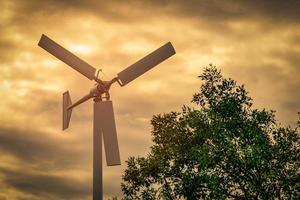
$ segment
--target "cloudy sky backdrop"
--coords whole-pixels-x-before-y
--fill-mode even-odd
[[[69,89],[73,102],[89,90],[93,83],[42,49],[37,46],[41,34],[45,34],[95,67],[103,69],[102,79],[111,79],[121,70],[170,40],[177,51],[176,55],[145,75],[123,88],[116,85],[112,86],[111,95],[114,105],[122,162],[122,166],[104,168],[104,190],[106,196],[121,195],[120,182],[126,159],[130,156],[146,155],[151,144],[151,132],[150,119],[155,114],[180,110],[183,104],[190,105],[192,94],[196,92],[201,83],[197,77],[205,66],[211,63],[218,66],[226,77],[230,77],[245,85],[254,101],[254,107],[277,110],[277,118],[284,124],[296,125],[297,113],[300,109],[300,1],[267,1],[253,0],[238,1],[204,0],[200,1],[152,0],[113,1],[53,0],[0,0],[0,7],[0,145],[0,200],[67,200],[91,199],[92,185],[92,101],[83,104],[74,110],[69,129],[63,133],[61,129],[61,115],[62,93]]]

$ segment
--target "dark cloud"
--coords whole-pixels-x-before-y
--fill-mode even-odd
[[[149,19],[163,15],[173,15],[185,18],[190,17],[197,19],[213,21],[217,23],[234,20],[246,20],[251,19],[260,20],[267,22],[273,21],[278,23],[282,22],[287,23],[294,23],[299,22],[300,16],[300,2],[296,0],[289,0],[285,1],[277,0],[270,1],[266,0],[252,0],[238,1],[230,0],[226,1],[220,0],[193,0],[189,1],[173,0],[166,0],[162,1],[158,0],[152,0],[142,1],[132,0],[124,2],[115,0],[111,1],[100,1],[94,0],[84,1],[78,0],[74,1],[68,0],[61,1],[57,0],[51,0],[41,1],[34,0],[30,1],[20,1],[17,5],[17,9],[20,16],[27,14],[34,15],[38,13],[42,17],[45,13],[55,15],[59,15],[67,11],[86,12],[97,15],[101,17],[115,21],[125,21],[123,20],[137,21]]]
[[[19,198],[31,199],[26,197],[26,195],[32,195],[39,199],[51,200],[58,199],[83,199],[91,195],[91,179],[86,176],[84,180],[79,180],[63,175],[54,175],[58,171],[64,171],[81,169],[85,170],[86,166],[86,163],[91,163],[90,157],[85,149],[71,142],[61,141],[46,134],[41,132],[29,130],[19,130],[7,128],[0,128],[0,151],[2,155],[4,154],[13,156],[17,159],[17,163],[13,163],[14,167],[12,170],[10,167],[0,167],[0,173],[2,178],[2,182],[5,186],[26,194],[25,196]]]
[[[86,163],[90,162],[90,156],[88,156],[89,150],[85,149],[79,144],[74,142],[66,141],[62,141],[48,135],[42,132],[35,131],[29,130],[23,130],[4,128],[0,128],[0,148],[1,154],[7,154],[15,156],[19,160],[32,167],[42,170],[50,171],[54,170],[63,169],[79,169],[86,166],[82,166],[82,163]]]
[[[278,0],[270,1],[264,0],[266,1],[254,0],[243,1],[242,6],[246,8],[249,13],[253,13],[253,15],[262,19],[262,20],[267,19],[267,20],[279,23],[281,22],[286,23],[291,23],[295,24],[299,22],[300,20],[300,2],[296,0],[288,0],[284,1]]]
[[[17,5],[14,9],[16,14],[14,17],[14,21],[18,23],[29,23],[34,20],[44,22],[44,24],[51,23],[48,17],[58,17],[67,13],[74,12],[80,14],[92,14],[111,21],[119,21],[132,20],[137,19],[131,14],[134,14],[127,9],[126,8],[128,4],[115,1],[109,1],[99,0],[101,1],[93,0],[86,1],[78,0],[73,1],[71,0],[65,0],[61,1],[57,0],[46,0],[44,1],[33,0],[29,1],[18,1]],[[61,23],[57,23],[58,27]]]
[[[227,21],[238,20],[247,20],[252,19],[260,21],[271,22],[269,21],[280,23],[280,22],[289,23],[296,23],[300,21],[300,2],[296,0],[289,0],[285,1],[277,0],[270,1],[266,0],[247,0],[241,1],[229,0],[225,1],[221,0],[195,0],[189,1],[171,0],[169,1],[165,1],[170,7],[174,7],[176,13],[183,17],[192,16],[201,19],[218,22],[219,21],[223,22]],[[156,1],[159,7],[161,1]]]
[[[5,168],[0,168],[0,173],[5,176],[3,182],[8,186],[18,190],[26,194],[30,194],[39,197],[39,199],[72,199],[82,199],[88,197],[91,193],[91,189],[89,181],[78,181],[78,180],[62,176],[53,175],[42,173],[35,172],[31,172],[27,170],[22,171],[20,170],[13,170]]]

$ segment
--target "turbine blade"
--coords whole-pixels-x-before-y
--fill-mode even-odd
[[[68,109],[68,107],[72,104],[71,99],[69,93],[69,91],[67,91],[63,93],[63,124],[62,129],[64,130],[68,128],[69,126],[69,124],[72,112],[72,109]]]
[[[117,135],[115,121],[112,102],[110,101],[98,101],[94,103],[94,123],[97,131],[101,130],[103,135],[104,145],[106,157],[106,161],[108,166],[120,165],[121,164],[119,151]]]
[[[77,71],[91,80],[94,79],[96,69],[67,50],[43,34],[38,44],[39,46],[51,54],[65,63]]]
[[[164,45],[151,53],[135,63],[125,69],[119,73],[117,75],[123,86],[140,76],[154,67],[162,62],[176,53],[174,48],[170,42],[169,42]]]

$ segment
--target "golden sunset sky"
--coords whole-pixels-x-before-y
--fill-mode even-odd
[[[300,1],[261,0],[229,1],[205,0],[200,1],[158,0],[107,1],[99,0],[86,1],[80,0],[0,0],[0,7],[0,158],[0,200],[91,200],[92,185],[92,100],[74,108],[69,129],[63,132],[61,126],[62,93],[69,89],[73,102],[88,92],[93,83],[42,49],[37,45],[41,35],[45,34],[96,68],[104,70],[101,76],[105,81],[111,79],[120,71],[170,40],[176,50],[177,54],[126,86],[113,85],[110,91],[114,106],[122,165],[113,167],[104,167],[104,188],[105,196],[121,196],[120,183],[126,160],[130,156],[141,156],[146,155],[151,145],[151,131],[150,120],[153,115],[173,111],[180,111],[183,105],[189,105],[193,94],[198,91],[201,82],[197,76],[201,74],[203,68],[211,63],[221,69],[225,77],[230,77],[245,85],[254,102],[254,107],[276,110],[277,119],[283,124],[295,125],[297,121],[297,112],[300,108]]]

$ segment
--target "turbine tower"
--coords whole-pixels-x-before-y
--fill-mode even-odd
[[[121,165],[117,135],[112,101],[110,99],[109,89],[113,83],[117,82],[120,86],[124,86],[170,57],[175,54],[174,48],[170,42],[167,43],[117,74],[116,77],[108,81],[101,80],[98,76],[99,72],[93,67],[55,42],[45,35],[43,34],[40,39],[38,45],[45,50],[77,71],[89,79],[95,81],[94,87],[84,96],[76,102],[73,105],[68,91],[63,93],[63,118],[62,129],[64,130],[68,128],[73,108],[90,99],[94,99],[93,112],[94,110],[93,125],[93,200],[103,200],[102,171],[102,136],[103,138],[107,166]]]

